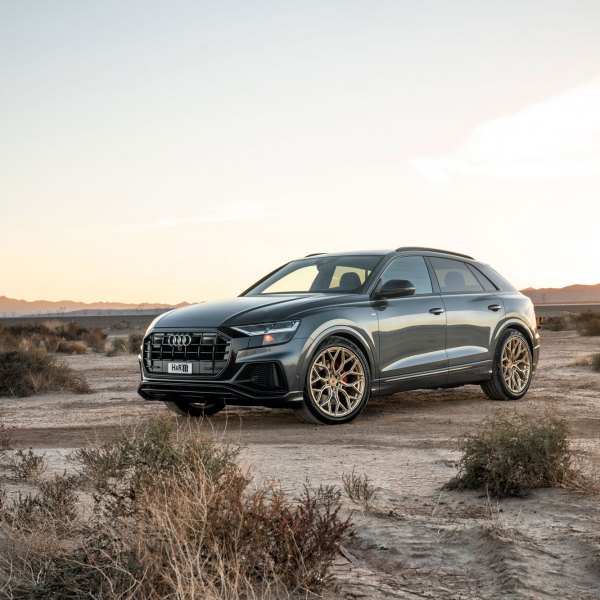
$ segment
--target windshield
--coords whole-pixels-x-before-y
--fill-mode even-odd
[[[283,267],[250,290],[246,295],[277,294],[317,293],[358,293],[369,278],[375,267],[383,256],[362,256],[332,256],[312,257],[291,262]]]

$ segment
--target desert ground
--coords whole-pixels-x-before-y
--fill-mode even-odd
[[[288,493],[297,494],[308,479],[313,484],[342,484],[342,473],[366,473],[380,491],[372,507],[366,510],[344,498],[344,510],[351,511],[355,529],[334,566],[334,584],[325,592],[325,598],[416,598],[600,598],[600,501],[598,496],[564,489],[537,489],[527,497],[496,501],[479,492],[442,491],[442,487],[456,472],[456,437],[474,430],[487,417],[497,414],[539,414],[550,411],[569,420],[573,444],[584,451],[592,468],[600,463],[600,374],[584,363],[587,356],[600,351],[600,337],[581,337],[576,333],[543,331],[541,361],[530,393],[517,403],[490,402],[475,385],[450,390],[418,391],[372,399],[361,417],[351,424],[333,427],[310,426],[297,420],[291,411],[233,407],[193,426],[203,432],[243,446],[243,460],[251,465],[257,478],[277,478]],[[67,456],[70,450],[106,436],[118,428],[152,416],[170,414],[161,402],[146,402],[135,394],[139,376],[136,356],[107,357],[98,353],[65,358],[74,369],[84,372],[94,394],[53,393],[18,399],[0,397],[0,414],[5,424],[16,426],[14,446],[44,452],[51,472],[71,468]]]

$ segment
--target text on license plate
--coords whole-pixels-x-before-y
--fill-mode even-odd
[[[180,362],[168,362],[168,373],[188,374],[192,374],[193,370],[192,369],[192,363]]]

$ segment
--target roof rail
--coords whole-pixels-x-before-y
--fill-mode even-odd
[[[318,252],[316,253],[312,253],[305,256],[305,258],[314,256],[328,254],[326,253],[322,252]]]
[[[439,249],[426,247],[414,247],[400,247],[396,249],[396,252],[407,251],[427,251],[453,255],[473,260],[475,260],[474,257],[464,254],[456,252]]]

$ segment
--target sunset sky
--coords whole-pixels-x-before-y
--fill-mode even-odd
[[[454,0],[251,2],[137,1],[2,2],[0,12],[0,295],[30,300],[197,301],[235,295],[265,273],[292,258],[313,252],[423,245],[462,251],[488,262],[519,287],[600,283],[600,2],[595,0],[487,2]]]

